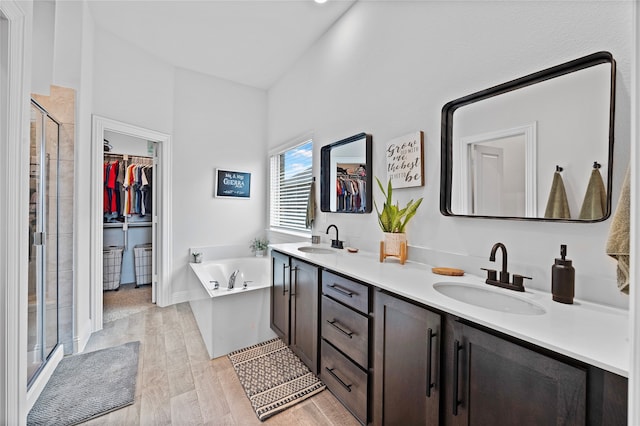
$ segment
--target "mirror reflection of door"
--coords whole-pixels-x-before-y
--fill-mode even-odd
[[[505,129],[463,137],[459,140],[459,156],[461,160],[458,170],[460,182],[456,187],[457,201],[453,211],[462,211],[472,215],[507,217],[535,217],[537,204],[536,179],[536,139],[535,122],[515,128]]]
[[[526,193],[525,138],[523,134],[519,134],[499,139],[470,145],[471,152],[469,156],[472,161],[470,177],[473,181],[469,183],[472,190],[469,205],[473,206],[473,214],[493,216],[505,216],[510,217],[526,215]]]
[[[472,189],[472,199],[470,204],[473,206],[473,214],[486,215],[498,215],[503,214],[502,199],[502,189],[504,185],[503,150],[500,148],[491,147],[477,144],[473,146],[473,154],[471,157],[473,162]]]

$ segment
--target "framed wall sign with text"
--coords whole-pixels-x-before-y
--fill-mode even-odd
[[[390,179],[393,188],[401,188],[419,186],[424,185],[424,180],[423,135],[423,131],[418,131],[394,139],[388,142],[386,148],[387,178]]]
[[[215,197],[223,197],[232,198],[249,199],[250,195],[251,173],[245,172],[222,170],[224,169],[216,169]]]

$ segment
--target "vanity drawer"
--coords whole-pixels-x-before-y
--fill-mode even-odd
[[[368,364],[368,318],[360,313],[348,308],[333,300],[323,295],[322,300],[322,310],[321,323],[322,337],[330,342],[362,367],[366,368]]]
[[[323,293],[365,314],[369,314],[369,287],[367,286],[332,273],[325,270],[322,273],[322,285]]]
[[[331,391],[352,413],[362,424],[367,424],[367,374],[328,343],[322,339],[321,354],[321,379]]]

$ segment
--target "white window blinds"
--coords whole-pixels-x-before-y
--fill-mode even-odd
[[[312,161],[313,143],[311,139],[301,144],[272,156],[270,160],[270,227],[305,232],[310,232],[305,225],[306,212],[310,186],[312,179]]]

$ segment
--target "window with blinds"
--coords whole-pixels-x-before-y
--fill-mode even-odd
[[[299,231],[310,233],[305,224],[306,212],[309,193],[312,180],[312,151],[313,143],[311,139],[301,144],[272,156],[270,160],[270,226],[275,229],[279,229]]]

